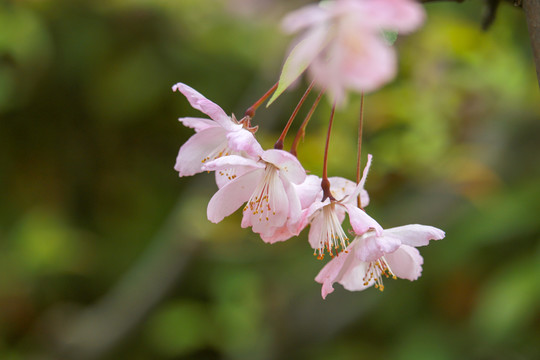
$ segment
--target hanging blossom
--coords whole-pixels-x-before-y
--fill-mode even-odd
[[[279,241],[273,239],[274,234],[289,223],[294,224],[298,222],[301,211],[301,203],[294,186],[303,183],[306,177],[306,173],[299,161],[291,154],[282,150],[271,149],[260,153],[258,161],[236,155],[225,156],[209,162],[203,166],[203,170],[216,171],[238,167],[243,167],[245,172],[232,180],[219,189],[209,202],[207,210],[208,219],[216,224],[246,203],[243,209],[242,227],[252,227],[253,231],[260,234],[263,240],[270,242]]]
[[[279,86],[270,101],[274,100],[307,69],[310,77],[330,95],[332,101],[342,105],[346,97],[346,91],[367,92],[375,90],[394,78],[396,73],[396,54],[389,41],[385,39],[383,30],[405,33],[413,31],[422,24],[425,16],[422,6],[411,0],[337,0],[333,1],[322,1],[317,5],[308,5],[289,14],[283,19],[283,28],[288,33],[300,33],[283,66]]]
[[[315,280],[322,284],[322,294],[323,300],[330,293],[334,291],[333,284],[338,281],[345,289],[352,291],[363,290],[373,285],[380,290],[384,290],[383,278],[401,278],[414,281],[421,275],[423,259],[416,247],[428,245],[429,241],[443,239],[445,235],[444,231],[431,226],[414,224],[383,230],[382,234],[371,231],[356,237],[345,252],[334,258],[320,271]]]
[[[180,91],[187,99],[192,107],[208,115],[210,119],[191,117],[184,117],[179,119],[184,125],[194,129],[196,133],[181,146],[176,161],[175,168],[181,176],[190,176],[202,172],[205,163],[229,155],[237,155],[255,160],[263,151],[253,134],[257,129],[250,126],[250,117],[245,117],[238,122],[234,115],[228,116],[221,107],[209,100],[192,88],[182,83],[177,83],[172,87],[173,91]],[[242,173],[247,169],[243,166],[236,166],[225,169],[221,169],[216,172],[216,181],[219,188]]]
[[[300,230],[310,224],[310,229],[308,237],[310,245],[315,249],[315,254],[320,259],[324,258],[324,253],[327,252],[334,256],[333,254],[346,249],[348,245],[348,238],[341,225],[347,213],[348,213],[351,226],[356,234],[362,234],[372,229],[378,234],[382,233],[382,227],[362,209],[357,206],[357,200],[360,195],[362,205],[367,206],[369,202],[369,198],[367,193],[364,189],[365,182],[371,164],[372,156],[368,154],[368,161],[364,169],[362,178],[358,184],[343,178],[329,178],[332,197],[328,197],[322,201],[323,194],[307,208],[303,211],[301,220],[298,226]]]

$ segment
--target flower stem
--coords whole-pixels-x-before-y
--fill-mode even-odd
[[[361,149],[362,145],[363,125],[363,119],[364,97],[364,93],[362,90],[361,97],[360,112],[358,130],[358,144],[357,157],[356,180],[357,185],[360,181],[361,177]],[[361,200],[361,196],[359,193],[357,201],[358,207],[362,209]]]
[[[304,138],[305,134],[305,129],[311,118],[317,106],[320,101],[325,90],[323,88],[319,94],[316,99],[309,111],[306,117],[302,123],[295,137],[291,146],[291,151],[289,152],[295,156],[297,156],[297,147],[299,142],[301,138]]]
[[[283,149],[283,146],[284,140],[291,125],[299,110],[307,97],[311,91],[314,85],[314,82],[312,82],[307,89],[294,110],[289,119],[279,138],[276,142],[274,146],[274,149]]]
[[[325,148],[323,168],[323,172],[321,184],[321,187],[323,191],[323,197],[322,202],[328,198],[331,200],[335,200],[331,193],[330,188],[330,183],[328,179],[327,173],[328,153],[331,130],[333,122],[335,112],[336,104],[334,103],[332,107],[328,128]]]
[[[279,82],[277,82],[258,100],[250,107],[246,110],[244,116],[249,116],[247,117],[253,118],[258,107],[276,90],[278,86]]]

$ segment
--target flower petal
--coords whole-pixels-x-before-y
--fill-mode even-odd
[[[255,169],[256,168],[260,169],[266,167],[263,163],[255,161],[255,160],[238,155],[229,155],[227,156],[223,156],[211,161],[206,162],[201,168],[205,171],[216,171],[236,167],[242,167]]]
[[[383,29],[394,30],[404,33],[410,32],[421,26],[425,18],[425,12],[422,6],[415,1],[405,0],[387,0],[383,1],[369,1],[365,2],[365,16],[369,26],[376,26]]]
[[[308,5],[301,8],[292,12],[285,16],[282,22],[282,26],[283,30],[287,33],[293,33],[299,31],[308,27],[320,24],[329,19],[330,13],[324,8],[319,5],[315,5],[311,4],[313,5]]]
[[[378,236],[374,233],[369,233],[357,239],[354,250],[356,256],[359,260],[368,262],[377,260],[377,259],[386,254],[391,253],[397,250],[401,244],[400,240],[398,238],[388,235]]]
[[[397,277],[414,281],[421,275],[422,269],[423,259],[419,252],[416,248],[406,245],[402,245],[394,252],[385,255],[385,258],[392,271]]]
[[[368,174],[371,166],[372,160],[372,155],[368,153],[367,160],[367,161],[363,171],[362,177],[360,181],[350,196],[351,196],[351,199],[355,199],[359,194],[361,194],[363,189],[364,189]],[[364,204],[364,198],[362,198],[362,206],[367,206],[367,204]],[[368,199],[367,198],[369,204],[369,197]],[[367,192],[366,195],[367,197]]]
[[[322,194],[321,183],[322,179],[315,175],[307,175],[305,181],[298,185],[294,184],[295,190],[300,200],[301,206],[302,209],[306,209],[314,202],[322,199]]]
[[[350,204],[345,203],[341,205],[346,207],[351,225],[356,235],[361,235],[371,229],[375,230],[375,232],[380,236],[383,232],[382,227],[371,217],[363,210],[355,206]]]
[[[251,132],[245,129],[241,129],[237,131],[232,131],[227,133],[227,137],[230,148],[236,151],[244,151],[251,156],[258,158],[264,152],[261,146]]]
[[[304,181],[306,177],[306,173],[304,169],[296,157],[288,152],[281,150],[271,149],[264,152],[261,156],[263,160],[274,165],[279,168],[280,174],[284,176],[289,181],[295,184],[300,184]]]
[[[357,185],[356,183],[348,179],[341,177],[330,177],[329,179],[331,192],[335,199],[342,200],[346,196],[352,194],[355,189],[356,189]],[[320,183],[319,186],[320,188]]]
[[[190,117],[185,117],[177,119],[186,127],[192,128],[197,132],[208,128],[215,127],[219,126],[219,124],[214,121],[209,119]]]
[[[439,240],[445,238],[445,232],[439,229],[432,226],[421,225],[417,224],[410,224],[412,225],[407,225],[393,228],[385,230],[384,233],[395,237],[400,239],[403,244],[416,247],[428,245],[430,240]]]
[[[227,145],[224,128],[218,127],[211,127],[196,133],[187,140],[180,149],[176,160],[175,169],[179,172],[179,176],[190,176],[203,171],[202,167],[208,156],[217,151],[218,152],[225,148]]]
[[[348,261],[344,265],[339,278],[338,281],[344,288],[350,291],[360,291],[365,289],[371,286],[376,282],[374,278],[369,279],[366,283],[365,278],[368,267],[368,263],[355,259],[354,256],[349,256]]]
[[[239,208],[244,203],[248,200],[263,175],[264,171],[260,169],[257,169],[249,172],[235,179],[217,191],[211,199],[207,208],[207,216],[209,220],[214,223],[218,223],[225,217],[231,214]]]
[[[229,131],[233,131],[242,127],[242,125],[236,124],[232,121],[230,117],[225,113],[221,107],[206,98],[201,94],[189,86],[182,83],[177,83],[172,87],[173,91],[179,90],[188,100],[192,107],[206,114],[224,128]]]
[[[315,278],[315,281],[322,284],[321,295],[324,300],[328,294],[334,292],[333,283],[336,282],[349,255],[348,253],[343,252],[335,257],[329,262],[324,266]]]

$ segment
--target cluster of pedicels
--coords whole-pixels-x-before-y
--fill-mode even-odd
[[[392,79],[396,72],[396,54],[385,32],[410,32],[421,25],[425,15],[421,6],[411,0],[334,0],[304,7],[287,15],[282,23],[286,32],[298,34],[285,61],[279,81],[250,108],[239,121],[234,115],[229,116],[217,105],[187,85],[180,83],[173,86],[173,91],[179,91],[186,97],[192,107],[207,115],[211,119],[188,117],[178,119],[186,126],[194,129],[195,133],[180,149],[175,167],[180,176],[189,176],[205,171],[214,172],[218,189],[208,204],[207,217],[212,223],[218,223],[242,207],[241,227],[249,227],[269,244],[290,239],[309,226],[309,243],[320,260],[327,252],[332,258],[314,279],[322,285],[323,298],[333,291],[333,283],[337,282],[349,290],[362,290],[373,285],[380,290],[384,289],[383,278],[388,277],[415,280],[421,275],[423,259],[416,248],[443,238],[445,233],[436,227],[415,224],[385,229],[363,209],[369,204],[369,197],[364,187],[373,156],[368,155],[366,164],[360,177],[360,145],[358,157],[356,182],[340,177],[327,177],[328,146],[335,108],[345,106],[347,91],[361,92],[363,106],[363,93],[377,89]],[[255,138],[257,128],[250,124],[258,106],[271,96],[269,104],[305,72],[309,76],[311,83],[289,120],[273,149],[264,150]],[[304,135],[306,126],[323,94],[333,103],[327,136],[322,177],[307,174],[296,156],[297,141]],[[315,86],[321,91],[299,129],[290,151],[283,150],[283,141],[296,114],[309,93]],[[348,235],[341,226],[347,214],[352,230]],[[360,110],[359,145],[361,144],[362,110]]]

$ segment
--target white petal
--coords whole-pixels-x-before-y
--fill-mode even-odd
[[[178,83],[173,86],[173,91],[179,90],[187,99],[192,107],[208,115],[212,119],[218,123],[224,128],[229,131],[241,128],[242,126],[233,122],[229,116],[225,113],[221,107],[206,98],[201,94],[189,86],[182,83]]]
[[[425,225],[411,224],[412,225],[407,225],[393,228],[385,230],[384,233],[395,237],[400,239],[403,244],[416,247],[428,245],[430,240],[438,240],[443,239],[445,235],[444,231],[434,227]]]
[[[220,127],[213,127],[200,131],[189,138],[180,149],[179,153],[176,160],[175,170],[178,170],[180,176],[190,176],[203,171],[202,166],[209,155],[223,147],[226,146],[225,130]]]
[[[263,175],[263,170],[258,169],[247,173],[235,179],[217,191],[211,199],[207,208],[207,216],[210,221],[216,223],[220,222],[225,217],[231,214],[247,201]]]
[[[416,248],[402,244],[395,252],[385,255],[385,258],[392,271],[397,277],[414,281],[421,275],[422,269],[423,259],[419,252]]]
[[[251,132],[245,129],[239,129],[241,130],[229,132],[227,135],[228,142],[230,148],[236,151],[244,151],[251,156],[259,158],[258,157],[262,155],[263,151],[262,147],[257,141],[254,136]]]
[[[263,160],[274,165],[279,169],[280,173],[286,177],[289,181],[295,184],[300,184],[304,181],[306,177],[306,173],[302,166],[296,157],[288,152],[281,150],[271,149],[264,152],[261,156]]]
[[[183,125],[187,127],[192,128],[197,132],[208,128],[221,126],[219,124],[214,121],[209,119],[190,117],[184,117],[178,119]]]

